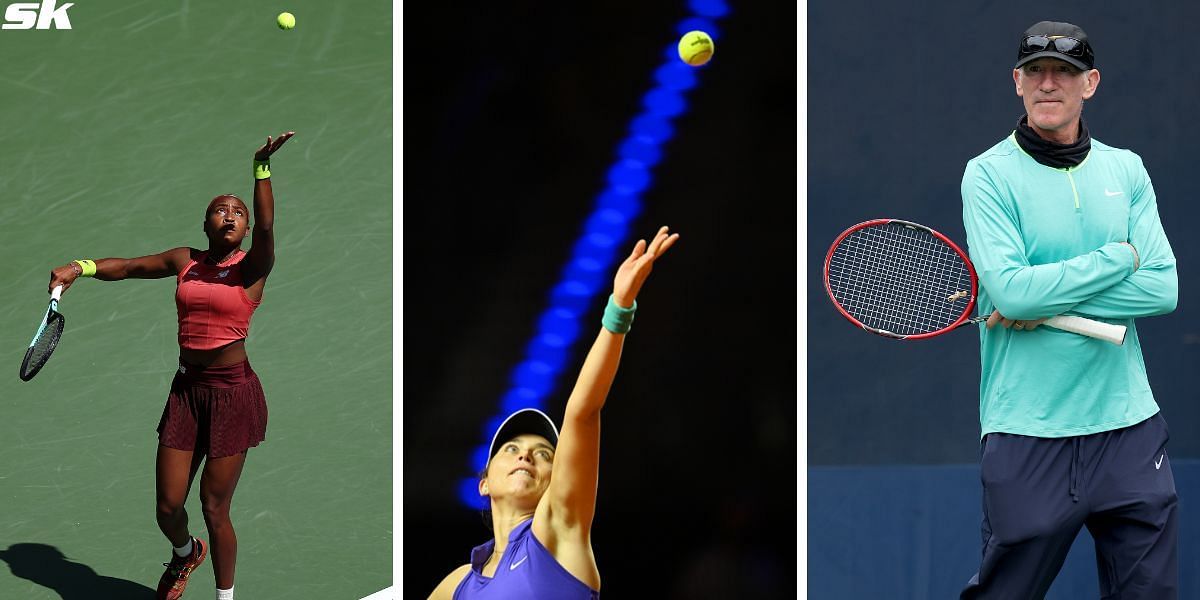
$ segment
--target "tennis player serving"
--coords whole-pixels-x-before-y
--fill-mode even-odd
[[[1101,597],[1164,600],[1178,597],[1178,509],[1176,489],[1166,448],[1168,431],[1147,379],[1134,319],[1169,313],[1176,308],[1178,289],[1175,258],[1160,221],[1154,188],[1139,155],[1094,140],[1082,118],[1083,104],[1094,96],[1101,80],[1091,44],[1083,29],[1069,23],[1039,22],[1021,34],[1012,79],[1026,112],[1011,135],[967,163],[962,183],[963,216],[971,257],[980,278],[979,313],[991,316],[981,331],[981,478],[983,486],[982,557],[980,568],[961,593],[961,598],[1043,598],[1083,525],[1095,540]],[[1121,346],[1038,326],[1047,317],[1066,313],[1128,326],[1127,342]]]
[[[641,239],[616,273],[613,293],[606,308],[603,325],[582,366],[577,382],[567,401],[561,434],[546,415],[532,408],[510,414],[493,435],[487,467],[480,477],[478,492],[489,499],[494,539],[472,550],[469,562],[451,572],[431,594],[430,599],[476,600],[522,598],[569,599],[598,599],[601,580],[591,545],[590,531],[595,509],[599,464],[600,413],[618,368],[624,339],[632,323],[638,293],[655,264],[680,237],[663,226],[649,244]]]
[[[228,511],[249,450],[265,439],[267,408],[262,387],[246,356],[245,341],[253,311],[260,305],[266,281],[274,263],[273,200],[269,158],[295,134],[290,131],[268,141],[254,153],[253,233],[248,253],[240,248],[251,227],[248,208],[240,198],[229,193],[218,196],[208,204],[203,223],[208,249],[180,247],[149,256],[75,261],[51,271],[50,289],[62,284],[65,293],[80,276],[109,281],[177,277],[179,363],[158,428],[159,440],[156,462],[157,523],[175,549],[158,584],[159,600],[180,599],[191,573],[206,559],[209,544],[191,535],[184,503],[201,462],[200,499],[212,549],[218,600],[232,600],[238,541]]]

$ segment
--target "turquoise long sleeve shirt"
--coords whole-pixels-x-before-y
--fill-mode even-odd
[[[1079,166],[1059,169],[1039,164],[1010,136],[967,163],[962,183],[963,215],[970,256],[981,282],[977,303],[981,316],[997,310],[1008,319],[1032,320],[1066,313],[1128,326],[1126,342],[1121,346],[1044,326],[1030,331],[980,326],[981,367],[980,416],[982,434],[1001,432],[1041,437],[1067,437],[1102,432],[1135,424],[1159,412],[1147,378],[1134,318],[1170,313],[1176,308],[1178,289],[1175,258],[1160,222],[1154,188],[1139,156],[1127,150],[1110,147],[1092,138],[1090,153]],[[1141,257],[1136,270],[1134,251],[1122,242],[1131,243]]]

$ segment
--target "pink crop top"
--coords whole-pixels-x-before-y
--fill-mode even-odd
[[[239,250],[233,257],[216,266],[209,265],[204,262],[208,252],[201,253],[198,260],[191,260],[177,276],[176,300],[179,323],[178,341],[182,348],[196,350],[208,350],[218,348],[247,337],[251,316],[261,301],[253,301],[247,295],[243,285],[241,262],[247,254]]]

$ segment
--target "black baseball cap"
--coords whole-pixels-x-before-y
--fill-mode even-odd
[[[1055,58],[1069,63],[1078,68],[1086,71],[1094,68],[1094,54],[1086,33],[1079,27],[1073,24],[1062,22],[1042,21],[1028,28],[1021,36],[1019,44],[1017,62],[1014,68],[1018,68],[1027,63],[1045,57]]]
[[[551,419],[545,413],[533,408],[524,408],[509,415],[496,430],[491,443],[488,458],[488,464],[496,454],[502,444],[520,435],[527,434],[535,434],[546,438],[552,446],[557,446],[558,436],[558,431]]]

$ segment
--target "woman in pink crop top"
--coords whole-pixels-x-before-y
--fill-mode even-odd
[[[261,384],[249,364],[244,345],[252,313],[260,303],[267,278],[274,263],[273,218],[274,204],[268,158],[295,134],[288,131],[262,145],[254,154],[253,224],[244,201],[230,193],[218,196],[207,205],[203,227],[209,245],[205,251],[185,246],[138,258],[109,258],[68,263],[51,271],[50,289],[62,284],[64,294],[80,275],[107,281],[177,277],[180,361],[158,428],[159,440],[156,462],[157,525],[175,548],[158,585],[158,599],[175,600],[181,597],[191,573],[207,558],[208,543],[190,535],[184,502],[203,461],[200,491],[204,519],[210,537],[218,597],[231,599],[238,542],[228,512],[249,449],[265,439],[267,408]],[[250,251],[242,251],[240,246],[253,225]]]

